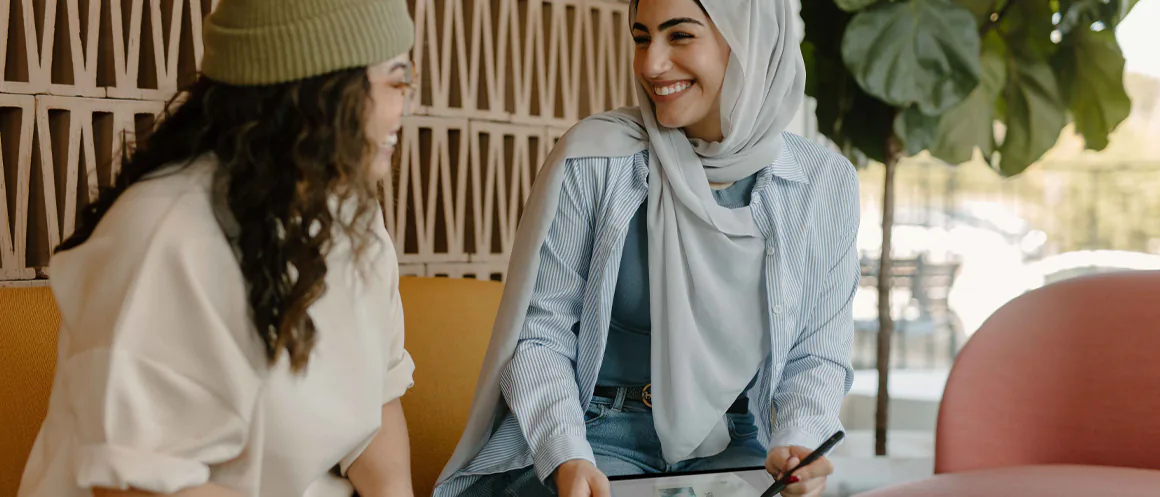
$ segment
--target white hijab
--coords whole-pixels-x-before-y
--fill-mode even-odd
[[[646,90],[638,84],[639,109],[623,109],[593,116],[574,126],[553,149],[529,198],[513,251],[504,294],[465,434],[439,480],[443,482],[478,453],[489,438],[497,416],[504,412],[497,380],[514,352],[538,273],[540,248],[556,214],[565,160],[575,157],[631,155],[647,147],[650,152],[647,216],[652,329],[652,384],[654,421],[665,459],[671,463],[720,453],[730,442],[723,414],[756,374],[771,348],[767,328],[768,298],[762,286],[766,242],[756,226],[750,208],[728,209],[716,204],[708,182],[731,182],[746,178],[775,161],[784,148],[781,135],[804,101],[805,70],[796,34],[791,0],[706,0],[703,5],[732,50],[720,98],[724,141],[711,143],[687,138],[683,131],[659,126]]]

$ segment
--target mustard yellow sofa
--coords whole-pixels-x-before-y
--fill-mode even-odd
[[[24,465],[46,411],[56,358],[57,332],[60,317],[49,287],[19,287],[15,288],[0,288],[0,428],[0,482],[0,497],[15,496]]]
[[[400,283],[407,329],[406,345],[416,364],[415,387],[402,399],[410,431],[414,485],[417,496],[430,496],[435,479],[454,448],[464,426],[502,291],[502,283],[440,278],[403,278]],[[24,465],[46,411],[55,364],[59,314],[49,288],[45,287],[0,288],[0,427],[0,489],[0,497],[15,496]]]
[[[502,284],[496,282],[439,278],[403,278],[400,282],[406,325],[406,346],[416,364],[415,385],[402,399],[410,434],[413,478],[416,496],[430,496],[436,479],[452,452],[466,424],[472,398],[487,348],[502,292]]]

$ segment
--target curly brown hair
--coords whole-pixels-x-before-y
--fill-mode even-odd
[[[377,209],[377,184],[367,176],[367,163],[375,148],[364,134],[370,90],[365,67],[337,72],[292,82],[265,86],[231,86],[202,77],[171,101],[154,131],[131,147],[123,142],[124,163],[114,185],[107,188],[81,213],[75,232],[57,248],[58,253],[79,246],[89,238],[97,224],[124,191],[153,172],[174,164],[186,166],[205,153],[214,152],[228,181],[227,204],[239,228],[235,242],[240,250],[239,266],[246,282],[253,323],[265,346],[269,365],[274,365],[283,349],[288,352],[292,371],[304,372],[318,332],[306,310],[326,292],[326,257],[336,232],[350,238],[356,259],[376,239],[369,232],[372,209]],[[328,203],[335,198],[344,207],[354,201],[353,217],[337,216]]]

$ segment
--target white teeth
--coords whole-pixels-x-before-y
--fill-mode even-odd
[[[395,146],[398,142],[398,138],[397,134],[392,134],[383,139],[379,144],[381,148],[391,148]]]
[[[687,89],[691,86],[691,82],[685,81],[661,87],[659,86],[654,86],[654,92],[660,96],[665,96],[681,92]]]

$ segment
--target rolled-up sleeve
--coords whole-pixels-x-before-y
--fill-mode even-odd
[[[76,466],[77,485],[82,488],[98,487],[120,489],[132,488],[161,493],[170,493],[204,484],[209,480],[209,466],[235,458],[240,454],[247,440],[250,413],[235,399],[228,399],[198,378],[192,378],[155,361],[118,351],[103,350],[89,352],[73,359],[67,364],[71,398],[77,417],[78,444]]]
[[[79,488],[133,489],[166,494],[208,483],[211,466],[237,458],[245,449],[265,373],[264,347],[249,323],[243,284],[230,250],[222,240],[172,232],[182,230],[181,219],[167,219],[173,223],[135,247],[134,242],[95,237],[73,252],[54,258],[53,280],[68,341],[59,365],[64,397],[71,411],[74,446],[74,475]]]
[[[398,283],[398,267],[394,249],[387,243],[387,250],[391,252],[383,269],[389,275],[386,279],[388,296],[387,309],[388,315],[383,343],[383,359],[384,369],[382,401],[385,405],[399,398],[413,385],[414,362],[404,346],[404,313]]]
[[[378,290],[383,302],[382,314],[377,315],[383,321],[382,334],[379,342],[383,348],[383,404],[388,404],[405,394],[408,389],[414,386],[415,363],[404,346],[405,328],[403,309],[403,297],[399,293],[399,258],[389,235],[387,235],[382,213],[377,209],[371,222],[371,229],[382,243],[383,255],[375,261],[379,285]]]

